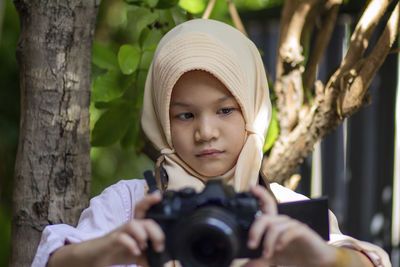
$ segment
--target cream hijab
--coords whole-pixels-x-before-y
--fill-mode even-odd
[[[225,179],[238,191],[248,190],[248,186],[257,184],[263,154],[262,150],[271,115],[271,107],[265,70],[259,53],[255,45],[239,31],[228,25],[214,20],[196,19],[180,24],[174,28],[163,37],[158,46],[146,80],[142,117],[141,121],[143,130],[149,139],[165,158],[164,167],[169,177],[168,189],[177,190],[187,186],[192,187],[199,191],[204,187],[204,182],[210,179],[219,177],[204,177],[191,168],[175,153],[171,138],[169,114],[169,108],[172,90],[178,79],[186,72],[193,70],[203,70],[212,74],[224,84],[236,99],[240,106],[246,123],[247,139],[238,158],[236,166],[221,177]]]

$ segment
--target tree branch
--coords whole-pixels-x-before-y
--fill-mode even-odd
[[[331,76],[330,80],[327,85],[327,87],[332,87],[339,88],[340,79],[355,63],[362,59],[364,53],[368,46],[369,40],[376,26],[386,10],[391,1],[392,0],[372,0],[364,12],[357,25],[351,37],[350,44],[348,50],[344,59],[339,69]],[[331,84],[335,81],[335,85]]]
[[[342,114],[346,117],[351,115],[359,109],[362,105],[364,97],[373,78],[389,53],[391,47],[396,39],[399,29],[399,4],[398,2],[391,15],[383,33],[382,34],[370,55],[364,60],[363,60],[357,75],[348,90],[344,91],[344,94],[342,108]]]
[[[282,31],[281,40],[277,63],[277,75],[274,89],[277,96],[278,118],[280,125],[280,129],[281,135],[287,135],[297,123],[299,114],[303,101],[303,92],[302,79],[301,75],[303,71],[302,63],[304,59],[301,43],[301,37],[304,26],[311,11],[316,4],[318,4],[318,0],[307,0],[302,2],[294,1],[286,1],[282,13],[283,20],[281,28]]]
[[[373,77],[387,56],[393,43],[398,35],[399,27],[399,2],[393,11],[385,29],[368,58],[362,59],[373,31],[391,1],[373,0],[369,4],[365,12],[361,18],[352,36],[350,46],[345,58],[340,67],[331,77],[325,88],[320,81],[315,82],[316,94],[313,105],[310,110],[296,127],[286,135],[280,135],[272,148],[268,157],[263,160],[262,170],[270,180],[282,183],[289,178],[299,165],[313,148],[313,144],[338,126],[343,120],[341,109],[343,101],[343,114],[349,116],[360,108],[366,95],[367,89]]]
[[[248,36],[244,26],[241,20],[234,3],[232,0],[227,0],[228,8],[229,8],[229,12],[236,28],[240,31],[246,36]]]
[[[208,19],[214,7],[216,0],[210,0],[204,13],[202,17],[204,19]]]
[[[314,49],[312,53],[305,72],[304,74],[303,85],[306,90],[311,90],[315,77],[318,65],[322,58],[326,50],[328,44],[331,38],[332,33],[335,25],[339,9],[339,3],[335,3],[329,7],[329,10],[323,21],[323,23],[318,33],[317,37],[315,41]]]

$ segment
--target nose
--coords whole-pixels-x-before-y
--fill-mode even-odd
[[[196,142],[207,142],[212,140],[218,138],[219,134],[219,130],[217,124],[211,119],[206,116],[199,118],[196,127],[194,136]]]

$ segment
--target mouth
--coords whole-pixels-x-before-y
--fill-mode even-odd
[[[196,157],[203,158],[208,158],[215,157],[223,153],[225,151],[223,151],[216,149],[204,149],[206,150],[202,150],[200,153],[196,154]]]

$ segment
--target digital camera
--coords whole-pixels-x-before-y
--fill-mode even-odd
[[[236,258],[253,258],[261,256],[261,247],[253,250],[247,249],[248,231],[255,218],[258,211],[258,201],[250,192],[236,193],[232,187],[219,180],[210,180],[202,192],[196,193],[194,189],[186,188],[179,191],[166,191],[161,202],[151,207],[145,217],[153,219],[160,225],[166,236],[165,252],[157,253],[152,249],[150,242],[147,256],[150,266],[160,266],[170,260],[179,260],[184,267],[195,266],[220,267],[229,266],[232,260]]]

